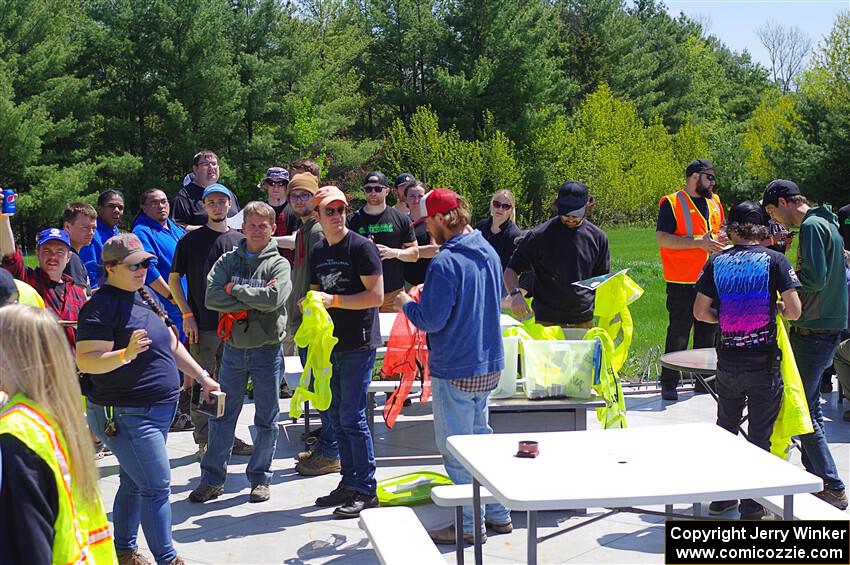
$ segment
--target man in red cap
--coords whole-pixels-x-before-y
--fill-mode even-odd
[[[316,506],[337,506],[333,514],[339,518],[357,518],[363,509],[377,506],[375,471],[376,467],[372,438],[365,415],[368,387],[371,380],[377,349],[382,343],[377,309],[384,302],[382,261],[374,243],[346,227],[347,198],[337,187],[325,186],[316,193],[313,204],[325,236],[313,249],[311,259],[311,290],[318,290],[334,324],[334,336],[339,340],[331,355],[332,373],[331,383],[332,400],[327,412],[336,433],[342,478],[339,485],[331,493],[316,500]]]
[[[440,188],[428,193],[423,200],[428,231],[441,248],[427,269],[420,302],[416,303],[403,291],[395,300],[396,308],[402,309],[416,327],[428,333],[430,349],[429,370],[432,378],[433,406],[436,444],[443,456],[445,468],[455,484],[471,484],[471,474],[447,451],[446,440],[449,436],[461,434],[491,434],[492,430],[488,424],[488,400],[490,392],[495,388],[505,364],[500,325],[500,302],[502,285],[501,262],[496,252],[479,231],[464,233],[471,217],[463,199],[450,189]],[[486,523],[476,525],[482,530],[485,525],[497,533],[509,533],[512,529],[510,513],[502,504],[488,504],[484,513]],[[436,543],[455,544],[455,530],[453,525],[428,532]],[[464,508],[463,528],[465,541],[473,540],[473,516],[471,508]]]

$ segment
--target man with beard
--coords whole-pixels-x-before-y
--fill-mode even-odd
[[[220,256],[235,249],[244,238],[241,233],[228,227],[226,220],[231,204],[230,197],[231,191],[217,182],[204,189],[203,201],[208,217],[206,225],[187,234],[177,244],[168,280],[170,290],[182,314],[184,332],[187,338],[188,348],[193,357],[214,379],[218,381],[221,341],[217,333],[219,314],[206,308],[205,301],[208,274]],[[193,383],[190,406],[190,415],[194,427],[193,435],[198,448],[198,458],[203,458],[208,442],[208,415],[198,411],[201,389],[199,383]],[[237,455],[250,456],[253,448],[235,436],[232,453]],[[182,279],[185,275],[188,288],[188,297],[183,290]]]
[[[505,288],[508,293],[513,314],[521,320],[531,315],[520,288],[519,275],[534,272],[532,311],[537,322],[546,325],[589,328],[593,323],[594,297],[593,291],[575,286],[574,282],[610,273],[609,243],[606,234],[586,218],[588,210],[592,205],[587,186],[577,181],[567,181],[559,189],[557,200],[558,216],[530,230],[514,252],[504,273]]]
[[[107,189],[99,195],[96,207],[97,212],[96,227],[90,243],[79,250],[79,254],[85,265],[92,289],[98,289],[103,272],[100,266],[102,262],[101,257],[103,245],[110,238],[119,234],[118,226],[124,214],[124,196],[119,190]]]
[[[187,231],[196,230],[207,223],[207,215],[203,202],[203,193],[205,188],[218,182],[220,174],[218,156],[210,150],[204,150],[197,153],[193,158],[193,176],[192,181],[184,185],[175,196],[171,219]],[[235,194],[231,192],[231,207],[227,217],[233,217],[239,212],[240,208]]]
[[[693,308],[696,296],[695,284],[710,254],[720,252],[725,247],[727,239],[719,234],[725,222],[725,214],[719,198],[714,192],[715,180],[713,165],[706,159],[695,159],[686,168],[686,183],[683,189],[660,198],[656,230],[656,239],[660,249],[664,277],[667,284],[667,296],[666,305],[669,317],[664,353],[687,349],[692,327],[694,348],[714,347],[718,326],[693,319]],[[677,387],[680,377],[680,373],[664,367],[660,376],[663,400],[678,401]]]

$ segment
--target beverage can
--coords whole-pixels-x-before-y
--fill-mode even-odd
[[[0,212],[5,215],[14,215],[16,212],[16,193],[11,189],[2,189],[2,209]]]

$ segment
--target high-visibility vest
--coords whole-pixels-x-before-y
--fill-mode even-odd
[[[328,409],[332,400],[330,382],[333,372],[330,359],[332,351],[339,340],[333,335],[334,327],[333,321],[323,304],[320,293],[316,291],[308,291],[302,304],[302,321],[294,337],[295,344],[301,348],[307,348],[307,355],[300,380],[290,400],[290,417],[299,418],[303,413],[302,404],[309,402],[318,410],[323,411]],[[313,381],[311,389],[311,376]]]
[[[32,306],[40,308],[46,308],[43,299],[33,287],[23,281],[15,279],[15,283],[18,291],[18,303]]]
[[[671,205],[676,221],[675,235],[687,237],[693,239],[700,238],[707,233],[717,236],[725,221],[725,215],[718,195],[714,194],[711,199],[706,199],[708,207],[708,218],[703,217],[691,198],[683,189],[675,193],[664,196],[659,202],[659,208],[666,199]],[[667,282],[689,284],[695,283],[709,255],[706,251],[698,248],[684,249],[672,249],[661,246],[660,251],[664,277]]]
[[[34,402],[19,393],[12,397],[0,415],[0,434],[11,434],[43,460],[52,471],[56,482],[58,497],[58,513],[54,525],[53,555],[52,563],[56,565],[75,564],[117,564],[117,558],[107,519],[99,494],[92,499],[84,497],[79,491],[71,473],[67,445],[61,432],[50,417]]]

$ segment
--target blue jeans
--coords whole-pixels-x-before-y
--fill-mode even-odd
[[[805,469],[823,479],[825,489],[844,489],[844,484],[840,478],[826,439],[823,422],[823,415],[820,406],[820,395],[819,388],[823,371],[831,364],[840,340],[840,331],[826,333],[800,334],[792,328],[790,335],[790,341],[804,389],[812,421],[814,432],[799,437],[802,448],[802,461]]]
[[[452,385],[449,379],[432,377],[432,407],[434,418],[436,444],[443,457],[444,465],[449,476],[455,484],[471,484],[472,477],[469,471],[448,452],[446,439],[454,435],[480,434],[485,435],[493,433],[488,423],[488,399],[491,392],[464,392]],[[486,521],[495,524],[505,524],[511,521],[510,511],[498,502],[482,508],[482,517],[486,516]],[[463,508],[463,531],[467,534],[473,533],[473,514],[471,505]],[[484,532],[484,523],[478,525]]]
[[[376,354],[376,350],[357,350],[355,351],[332,352],[331,359],[333,374],[330,381],[332,396],[331,404],[327,412],[336,432],[342,477],[340,486],[371,496],[376,495],[376,482],[375,477],[376,464],[372,439],[366,416],[366,407],[368,388],[372,375]]]
[[[255,411],[254,422],[256,433],[252,454],[246,469],[246,475],[252,486],[270,483],[272,474],[270,470],[271,462],[275,452],[278,433],[279,404],[278,400],[282,359],[280,346],[276,344],[248,349],[236,348],[225,342],[219,375],[221,389],[226,395],[224,414],[219,418],[209,418],[208,447],[201,463],[201,483],[217,486],[225,483],[227,467],[231,454],[237,420],[241,412],[247,382],[249,375],[253,382]]]
[[[339,450],[335,431],[330,417],[328,411],[318,411],[321,424],[321,430],[316,444],[315,453],[320,456],[331,459],[339,459]],[[298,348],[298,354],[303,366],[306,362],[307,354],[307,348]],[[313,387],[313,378],[309,386]]]
[[[87,405],[87,418],[89,426],[113,452],[119,461],[119,485],[113,505],[113,516],[115,547],[118,552],[130,552],[137,548],[137,533],[141,524],[150,550],[158,564],[170,563],[176,556],[176,552],[172,544],[172,515],[170,501],[170,467],[166,444],[167,433],[176,414],[177,402],[139,407],[112,407],[112,415],[118,433],[113,437],[109,437],[103,432],[106,419],[105,408],[88,400]]]

